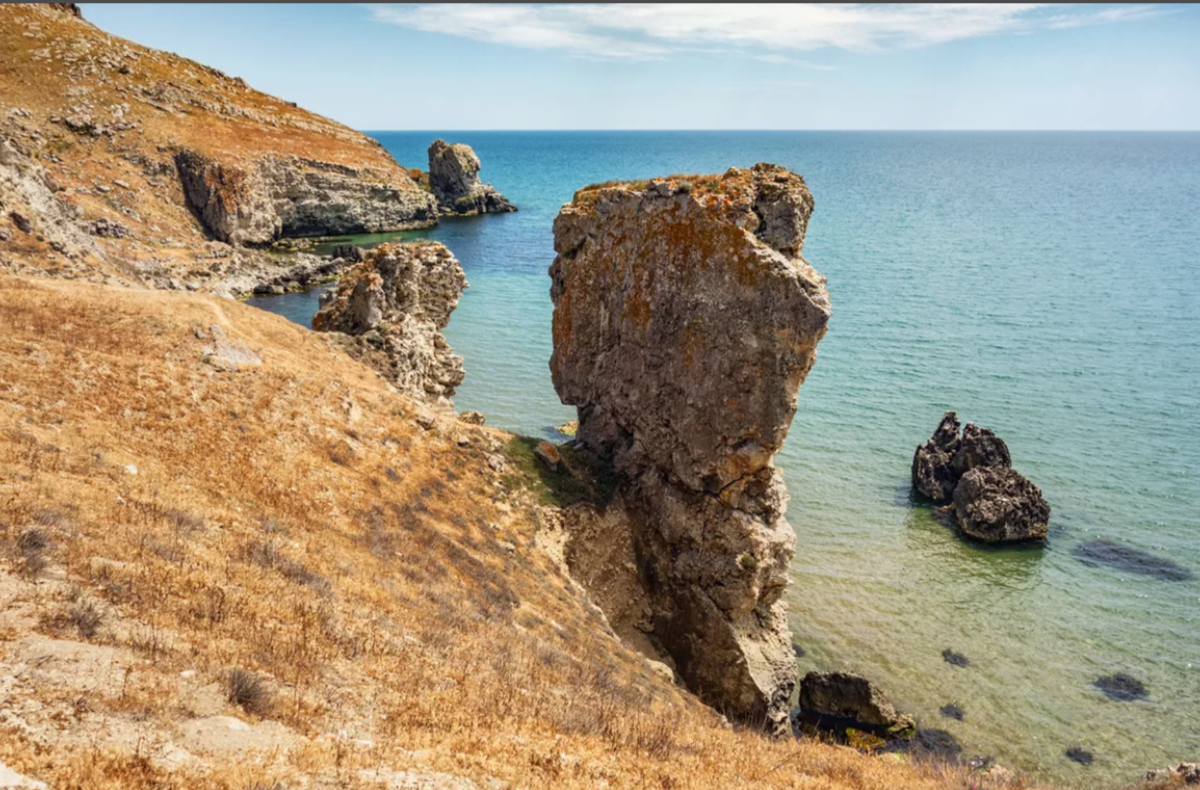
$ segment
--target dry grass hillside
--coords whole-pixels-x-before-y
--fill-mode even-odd
[[[56,280],[0,277],[0,584],[0,763],[55,788],[690,788],[969,788],[996,781],[954,769],[908,763],[809,741],[775,740],[729,727],[619,642],[560,567],[553,492],[535,472],[524,444],[501,432],[426,413],[321,336],[249,307],[208,296],[115,288]]]
[[[243,80],[173,54],[150,49],[106,33],[54,4],[0,4],[0,134],[47,169],[58,197],[81,211],[83,224],[105,218],[127,230],[98,236],[94,241],[104,255],[73,260],[38,237],[15,234],[0,253],[0,269],[75,276],[105,275],[133,282],[148,271],[205,268],[230,253],[227,246],[211,243],[187,207],[170,158],[183,148],[237,168],[269,156],[294,156],[355,168],[361,180],[418,190],[409,175],[372,139],[348,127],[251,88]]]

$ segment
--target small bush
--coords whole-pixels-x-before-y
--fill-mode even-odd
[[[265,716],[272,709],[273,695],[265,681],[253,672],[236,667],[225,674],[226,697],[228,701],[241,707],[245,711],[254,715]]]
[[[103,621],[103,613],[92,600],[77,600],[68,611],[67,620],[86,639],[90,640],[98,633]]]
[[[18,536],[15,545],[22,564],[22,571],[27,575],[36,576],[44,570],[49,561],[46,555],[51,546],[50,540],[46,531],[40,527],[31,527],[22,531]]]

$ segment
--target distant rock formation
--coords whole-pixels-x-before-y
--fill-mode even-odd
[[[442,333],[467,283],[460,264],[443,244],[424,241],[405,244],[388,244],[371,251],[343,277],[336,291],[322,296],[322,307],[312,320],[314,330],[342,333],[352,339],[347,348],[375,367],[397,387],[415,397],[450,405],[448,400],[465,376],[461,357],[455,355]]]
[[[771,463],[783,442],[797,406],[798,389],[812,365],[831,312],[823,278],[799,255],[813,200],[802,178],[778,166],[762,164],[720,175],[601,185],[581,190],[556,218],[551,297],[554,301],[552,375],[559,397],[579,411],[578,444],[610,463],[621,482],[599,521],[593,513],[576,519],[611,542],[619,532],[630,548],[594,554],[587,545],[568,549],[569,564],[611,560],[609,568],[575,567],[579,576],[606,579],[606,589],[639,587],[644,593],[648,613],[596,594],[619,634],[624,624],[612,612],[623,607],[673,660],[684,683],[717,710],[773,731],[784,731],[796,673],[783,599],[796,537],[784,517],[787,499],[781,474]],[[612,580],[628,576],[626,556],[636,558],[637,576],[617,585]]]
[[[347,166],[294,157],[266,157],[250,168],[219,163],[187,150],[177,153],[175,161],[188,203],[209,231],[220,240],[237,245],[263,245],[284,236],[367,233],[428,227],[436,222],[436,208],[428,194],[409,185],[395,185],[377,180],[374,173]]]
[[[964,534],[984,542],[1001,543],[1044,540],[1047,534],[1050,509],[1039,488],[1011,467],[1011,456],[1006,443],[989,430],[968,422],[959,435],[959,423],[956,413],[952,411],[945,414],[930,440],[916,448],[912,466],[912,481],[915,489],[938,505],[948,505],[943,512],[952,517]]]
[[[440,213],[452,215],[468,215],[488,213],[500,213],[516,211],[517,207],[511,203],[491,185],[481,183],[478,174],[481,168],[480,160],[470,146],[461,143],[449,144],[438,138],[428,147],[430,187],[439,204]]]

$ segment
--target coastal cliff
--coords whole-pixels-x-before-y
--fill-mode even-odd
[[[250,273],[251,283],[269,281],[293,264],[239,247],[266,244],[282,237],[411,229],[436,223],[436,202],[376,141],[352,129],[250,88],[244,80],[169,53],[153,50],[107,34],[87,22],[68,4],[5,4],[0,7],[0,135],[6,148],[0,163],[0,235],[8,237],[0,253],[0,270],[131,285],[231,291],[222,281]],[[31,166],[41,168],[31,181]]]
[[[645,182],[604,184],[580,190],[554,221],[556,260],[551,268],[554,348],[550,371],[561,400],[578,408],[578,443],[610,464],[621,482],[601,515],[582,505],[566,516],[579,540],[568,550],[583,577],[622,574],[625,586],[643,589],[649,613],[636,626],[669,655],[686,685],[717,710],[775,732],[784,731],[796,673],[783,599],[796,537],[784,517],[787,497],[781,474],[772,464],[796,412],[798,388],[811,367],[831,313],[823,278],[799,255],[814,200],[800,177],[778,166],[760,164],[749,170],[731,169],[723,175],[676,177]],[[600,554],[587,542],[598,518],[607,523],[600,531],[625,535],[627,549],[608,536]],[[597,575],[595,564],[613,566]]]

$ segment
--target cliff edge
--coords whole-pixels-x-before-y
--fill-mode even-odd
[[[760,164],[749,170],[731,169],[723,175],[676,177],[645,182],[604,184],[582,190],[561,211],[554,224],[556,258],[551,268],[554,348],[550,369],[560,398],[579,410],[578,444],[611,464],[620,481],[612,501],[599,513],[585,506],[567,514],[575,539],[568,555],[583,578],[611,577],[632,564],[638,577],[626,583],[645,592],[643,612],[623,593],[619,602],[601,592],[597,597],[619,631],[639,630],[669,655],[687,686],[717,710],[772,731],[784,731],[796,674],[783,599],[796,537],[784,517],[787,498],[781,474],[772,464],[795,414],[799,387],[813,363],[831,312],[823,278],[799,255],[814,202],[802,178],[779,166]]]
[[[173,54],[143,47],[98,30],[67,4],[0,4],[0,137],[5,147],[0,160],[0,270],[169,288],[209,288],[223,279],[277,263],[240,247],[267,244],[282,237],[396,230],[430,226],[436,222],[436,202],[376,141],[348,127],[251,88],[241,79]]]

